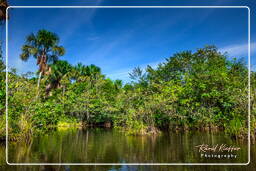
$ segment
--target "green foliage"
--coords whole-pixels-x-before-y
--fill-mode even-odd
[[[187,51],[175,54],[166,59],[166,62],[159,64],[157,68],[147,67],[145,72],[139,68],[135,68],[129,76],[134,80],[130,83],[123,85],[121,80],[113,80],[106,78],[101,72],[100,68],[94,65],[84,65],[80,63],[73,66],[66,61],[56,60],[49,66],[49,74],[42,79],[40,91],[46,93],[41,93],[40,99],[36,99],[37,89],[35,88],[37,83],[37,78],[31,78],[17,75],[16,73],[9,73],[9,90],[10,96],[9,103],[10,107],[9,110],[10,124],[13,132],[29,132],[28,129],[44,129],[51,126],[64,125],[68,123],[82,122],[85,125],[102,125],[106,123],[111,123],[117,128],[124,128],[128,134],[142,134],[156,129],[153,128],[192,128],[215,127],[224,127],[231,135],[238,134],[245,131],[247,120],[247,104],[248,86],[247,69],[244,63],[235,59],[230,61],[225,54],[221,54],[215,46],[206,46],[205,48],[199,49],[195,52]],[[27,38],[30,42],[37,41],[43,43],[47,40],[38,36],[32,35]],[[26,57],[26,53],[37,56],[38,51],[29,48],[25,51],[24,60]],[[46,47],[51,47],[53,51],[54,45],[58,42],[57,38],[51,40]],[[255,117],[255,92],[252,95],[252,107]],[[252,88],[255,89],[255,80],[252,80]],[[253,71],[251,76],[255,79],[255,74]],[[25,128],[24,123],[30,125]]]
[[[62,46],[58,46],[59,40],[58,36],[54,33],[50,32],[46,30],[39,30],[36,35],[32,33],[26,37],[26,44],[22,46],[22,53],[20,56],[21,59],[25,61],[27,61],[30,55],[37,59],[41,58],[43,54],[44,56],[45,54],[48,59],[46,59],[46,64],[49,60],[49,62],[53,62],[57,61],[58,57],[64,55],[65,51],[63,47]]]
[[[179,53],[167,59],[165,63],[160,64],[155,70],[148,66],[148,77],[151,83],[162,84],[171,80],[173,81],[175,85],[179,85],[181,89],[180,93],[178,95],[178,99],[174,104],[176,110],[173,114],[179,117],[172,117],[171,120],[174,120],[178,125],[189,126],[202,125],[200,126],[211,125],[223,126],[224,124],[229,125],[229,123],[234,117],[239,117],[239,121],[245,126],[246,120],[246,103],[247,89],[246,85],[248,81],[247,78],[247,70],[244,64],[240,61],[232,60],[234,61],[229,61],[226,56],[218,52],[216,47],[212,46],[208,46],[202,49],[199,49],[194,53],[188,51]],[[237,123],[235,126],[238,127]]]
[[[3,115],[5,106],[4,107],[5,103],[5,72],[4,74],[5,65],[3,61],[2,48],[1,42],[0,44],[0,115]]]
[[[227,132],[232,134],[233,135],[239,135],[239,134],[243,128],[243,123],[242,125],[241,119],[240,119],[236,117],[237,118],[232,119],[230,122],[225,124],[225,127]]]
[[[63,107],[62,109],[62,104],[56,103],[57,102],[53,100],[52,102],[51,100],[43,103],[36,103],[33,105],[33,109],[30,110],[33,112],[33,113],[31,118],[32,122],[35,127],[40,127],[44,128],[50,125],[57,125],[59,119],[62,113]]]

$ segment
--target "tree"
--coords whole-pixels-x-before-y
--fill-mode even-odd
[[[120,90],[122,88],[123,84],[122,80],[117,79],[117,80],[114,81],[114,86],[116,90]]]
[[[36,59],[37,59],[37,64],[39,67],[38,73],[39,72],[38,84],[37,86],[39,91],[40,82],[41,76],[46,75],[49,70],[49,68],[48,64],[54,63],[58,60],[59,56],[63,56],[65,54],[65,50],[63,46],[59,46],[59,37],[54,33],[50,32],[46,30],[39,30],[36,35],[32,33],[26,38],[26,42],[22,47],[22,53],[20,57],[23,61],[27,61],[31,55],[32,56]]]
[[[101,69],[93,64],[92,64],[86,67],[87,75],[93,77],[95,80],[96,78],[98,73],[99,75],[101,73]]]
[[[46,87],[46,93],[49,94],[49,92],[53,89],[55,89],[61,87],[61,82],[62,78],[66,76],[72,69],[72,66],[66,61],[64,61],[60,60],[49,66],[50,69],[49,70],[48,82],[49,82],[47,86]]]
[[[135,67],[132,72],[133,73],[129,73],[129,77],[136,82],[132,82],[138,85],[143,87],[147,87],[148,84],[147,79],[147,74],[144,72],[143,71],[140,67]]]
[[[5,72],[4,74],[5,65],[3,61],[2,43],[2,40],[0,40],[0,114],[4,113],[3,112],[5,101],[5,81],[4,83],[5,77]],[[0,25],[4,23],[6,20],[6,10],[8,6],[7,0],[0,0]]]
[[[87,75],[89,76],[90,80],[91,86],[94,86],[95,82],[95,80],[96,82],[98,78],[101,73],[101,69],[95,65],[92,64],[86,67]]]
[[[0,45],[0,114],[1,116],[4,110],[5,100],[5,80],[4,82],[5,78],[5,72],[4,74],[5,65],[3,61],[2,51],[2,47]]]
[[[73,72],[72,78],[76,81],[79,82],[83,80],[80,78],[87,76],[88,76],[87,71],[87,67],[81,63],[79,63],[74,67]]]
[[[89,77],[91,83],[95,80],[97,80],[99,75],[101,75],[101,69],[95,65],[92,64],[87,66],[82,64],[83,63],[79,63],[74,67],[74,71],[73,78],[74,80],[79,82],[82,81],[83,76],[84,77]]]
[[[0,72],[3,72],[5,68],[5,65],[3,61],[3,56],[2,53],[3,55],[1,43],[0,45]]]
[[[0,23],[4,22],[6,19],[6,9],[7,9],[9,5],[8,6],[7,0],[0,0]]]

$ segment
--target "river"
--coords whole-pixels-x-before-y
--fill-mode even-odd
[[[11,163],[96,163],[247,163],[248,150],[247,143],[233,140],[227,134],[220,132],[201,132],[197,131],[183,132],[164,132],[160,135],[154,136],[150,135],[140,136],[128,136],[121,132],[113,129],[94,128],[84,129],[60,129],[40,136],[34,137],[30,143],[21,142],[9,143],[8,148],[8,161]],[[70,166],[9,166],[5,165],[1,167],[5,170],[70,170],[87,170],[130,171],[145,170],[149,171],[154,170],[168,170],[172,168],[184,170],[198,169],[203,168],[209,170],[228,170],[232,167],[235,170],[244,170],[244,166]],[[202,144],[208,145],[208,147],[216,147],[215,151],[199,152],[199,147],[195,147]],[[5,156],[5,145],[0,145],[0,159],[2,164],[4,164]],[[251,151],[252,161],[255,160],[256,148],[252,144]],[[251,169],[256,168],[255,163],[252,163],[246,168]],[[226,151],[229,147],[238,150]]]

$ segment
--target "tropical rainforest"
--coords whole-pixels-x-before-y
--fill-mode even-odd
[[[74,65],[60,58],[65,54],[65,48],[59,44],[59,38],[56,34],[46,30],[39,30],[38,32],[30,34],[24,39],[24,44],[21,48],[20,60],[27,61],[30,57],[37,61],[38,71],[35,73],[17,74],[15,68],[8,68],[8,80],[6,80],[6,71],[1,50],[0,69],[0,131],[1,139],[5,139],[5,108],[6,92],[5,81],[8,81],[8,132],[10,140],[17,140],[23,138],[28,139],[33,135],[47,131],[55,127],[83,127],[96,126],[113,127],[132,135],[157,134],[164,130],[189,130],[193,129],[202,130],[224,130],[234,137],[243,137],[248,129],[248,69],[244,61],[230,56],[226,53],[222,53],[214,46],[205,46],[194,51],[183,51],[166,58],[164,62],[155,67],[148,66],[144,69],[137,67],[129,73],[132,81],[124,84],[121,80],[112,80],[106,77],[99,67],[92,64],[79,63]],[[251,71],[251,128],[255,130],[255,84],[256,73]]]

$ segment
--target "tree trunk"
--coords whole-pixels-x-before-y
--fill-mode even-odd
[[[63,116],[65,114],[65,110],[64,99],[65,90],[65,86],[63,86],[62,96],[62,100],[63,110]]]
[[[86,116],[87,124],[89,121],[89,113],[88,108],[89,106],[87,104],[86,112]]]
[[[37,94],[36,99],[38,99],[39,95],[39,94],[40,88],[39,90],[40,86],[40,83],[42,74],[42,70],[39,74],[37,86]]]

